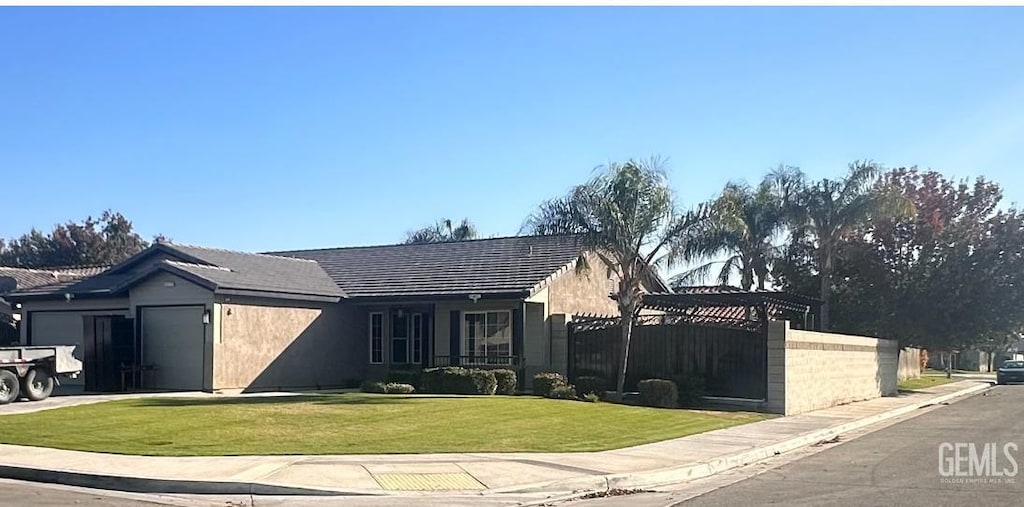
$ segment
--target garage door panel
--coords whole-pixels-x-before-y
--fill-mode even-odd
[[[199,390],[203,388],[204,371],[205,329],[202,321],[203,307],[155,307],[142,309],[142,362],[155,367],[151,380],[147,387],[172,390]]]
[[[84,342],[84,323],[82,314],[78,312],[32,312],[30,319],[32,345],[36,346],[55,345],[76,345],[74,356],[80,360],[84,360],[85,351]],[[84,385],[84,374],[74,379],[65,377],[61,378],[61,385]]]

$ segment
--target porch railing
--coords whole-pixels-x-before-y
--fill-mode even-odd
[[[433,356],[431,366],[435,367],[456,366],[491,367],[517,367],[521,366],[521,356],[480,356],[464,355],[462,356]]]

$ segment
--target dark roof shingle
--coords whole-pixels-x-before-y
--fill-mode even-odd
[[[503,294],[528,292],[579,257],[583,247],[577,236],[519,236],[444,243],[358,247],[272,252],[272,255],[302,258],[316,261],[349,297],[398,297],[471,294]]]

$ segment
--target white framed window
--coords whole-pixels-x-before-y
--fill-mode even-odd
[[[383,322],[383,313],[378,312],[374,312],[370,314],[369,324],[370,360],[370,364],[383,364],[383,339],[384,335]]]
[[[412,338],[411,342],[412,352],[412,363],[416,364],[420,364],[422,360],[423,330],[423,318],[422,314],[416,313],[412,315],[412,328],[411,332]]]
[[[489,311],[487,312],[465,312],[463,330],[463,355],[472,356],[467,362],[490,364],[503,364],[512,354],[511,311]]]

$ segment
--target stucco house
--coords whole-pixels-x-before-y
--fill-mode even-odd
[[[33,269],[14,267],[0,266],[0,347],[18,340],[17,326],[20,316],[13,304],[6,299],[7,295],[13,292],[56,283],[77,280],[103,272],[107,267],[50,268],[46,269]]]
[[[125,370],[147,389],[229,391],[336,387],[358,379],[385,377],[390,371],[449,365],[510,366],[525,375],[566,368],[566,322],[576,313],[610,314],[616,311],[609,294],[615,282],[595,258],[590,271],[580,272],[574,268],[583,248],[578,236],[520,236],[449,243],[338,248],[255,254],[160,242],[133,257],[94,276],[15,291],[6,297],[22,306],[21,342],[27,344],[78,344],[86,369],[79,381],[89,390],[118,390]],[[668,290],[662,279],[652,276],[644,288],[654,293]]]

